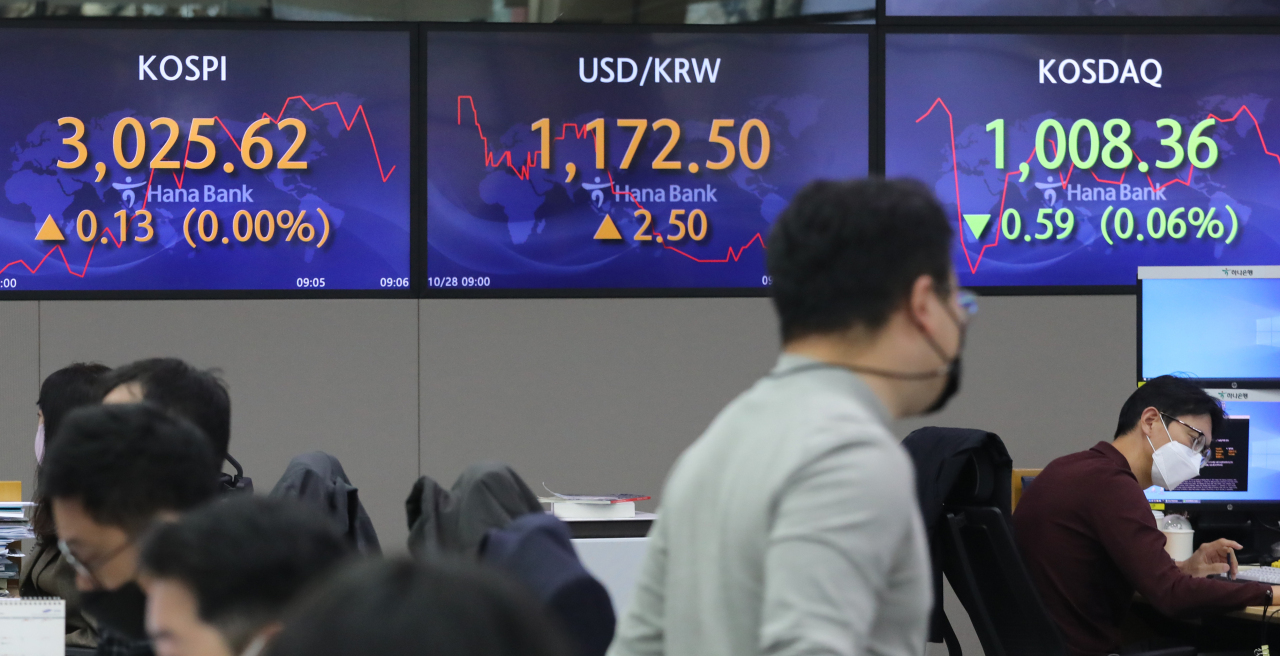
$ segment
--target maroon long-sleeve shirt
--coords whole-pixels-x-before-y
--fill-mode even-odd
[[[1174,618],[1232,610],[1267,603],[1269,585],[1218,581],[1183,574],[1164,550],[1165,538],[1158,528],[1144,493],[1123,455],[1110,444],[1101,441],[1091,449],[1056,459],[1026,488],[1014,514],[1015,535],[1023,560],[1051,616],[1056,620],[1072,653],[1091,656],[1116,652],[1121,645],[1121,624],[1137,591],[1159,611]]]

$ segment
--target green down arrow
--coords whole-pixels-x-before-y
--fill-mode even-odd
[[[982,235],[990,220],[991,214],[964,214],[963,218],[968,225],[975,239],[981,239]]]

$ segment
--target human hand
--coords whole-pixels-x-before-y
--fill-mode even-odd
[[[1216,574],[1229,574],[1230,578],[1235,579],[1238,569],[1234,551],[1241,549],[1242,545],[1234,541],[1223,538],[1212,542],[1202,544],[1189,559],[1177,563],[1180,570],[1189,575],[1199,577],[1205,577]]]

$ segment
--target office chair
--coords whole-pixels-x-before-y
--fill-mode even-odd
[[[1043,605],[1018,554],[1011,530],[1001,511],[993,507],[966,507],[948,512],[945,519],[946,529],[942,536],[943,570],[954,591],[969,614],[986,656],[1064,656],[1068,653],[1064,640]],[[1195,647],[1177,647],[1136,653],[1126,656],[1196,656]]]

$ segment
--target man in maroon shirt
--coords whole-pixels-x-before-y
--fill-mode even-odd
[[[1206,575],[1236,572],[1234,552],[1242,546],[1225,538],[1204,544],[1186,561],[1174,562],[1164,550],[1165,541],[1142,491],[1154,484],[1171,489],[1197,474],[1214,435],[1221,427],[1225,415],[1217,401],[1186,380],[1164,375],[1137,389],[1122,407],[1113,442],[1053,460],[1024,492],[1014,515],[1015,534],[1024,562],[1048,610],[1058,624],[1072,653],[1091,656],[1118,652],[1121,647],[1121,627],[1136,590],[1160,612],[1175,618],[1269,604],[1277,588],[1262,584],[1209,580]]]

